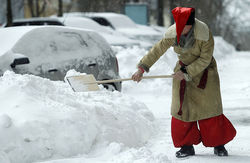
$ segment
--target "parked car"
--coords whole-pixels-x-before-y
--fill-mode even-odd
[[[64,26],[64,25],[60,20],[56,18],[44,17],[34,17],[36,18],[32,18],[18,19],[14,19],[12,23],[12,27],[15,26],[24,26],[41,25],[51,25]],[[6,27],[6,22],[5,24],[4,23],[2,27]]]
[[[120,78],[117,59],[114,54],[110,46],[104,38],[97,33],[93,31],[61,26],[25,26],[20,27],[0,28],[0,46],[1,44],[0,53],[0,76],[8,69],[20,74],[32,74],[51,79],[52,80],[63,80],[68,70],[74,69],[79,72],[93,74],[97,80],[105,80],[109,79]],[[111,83],[104,85],[107,89],[115,89],[121,92],[121,82]]]
[[[167,29],[166,27],[154,25],[151,25],[150,27],[159,32],[164,36]]]
[[[107,29],[91,19],[83,17],[61,17],[63,18],[59,18],[62,22],[63,24],[67,26],[80,28],[92,30],[96,31],[98,33],[104,37],[110,45],[117,46],[129,47],[134,46],[140,46],[140,42],[139,41],[130,39],[111,29],[112,30]]]
[[[110,28],[115,30],[116,31],[121,33],[125,36],[129,37],[131,39],[138,39],[142,41],[146,41],[152,44],[156,43],[158,41],[162,38],[162,33],[157,31],[152,28],[148,26],[140,25],[138,25],[126,15],[114,13],[97,13],[93,12],[85,13],[80,13],[74,12],[72,13],[66,13],[63,15],[67,16],[71,16],[88,17],[94,20],[99,23],[99,24]]]

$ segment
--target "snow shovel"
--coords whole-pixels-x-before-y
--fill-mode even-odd
[[[67,76],[66,79],[73,90],[75,92],[80,92],[95,91],[99,90],[98,84],[114,83],[115,82],[127,81],[132,80],[132,78],[114,79],[110,80],[96,81],[95,76],[94,78],[93,74],[90,74],[86,75],[81,75],[71,76]],[[172,78],[172,75],[159,75],[157,76],[143,76],[142,79],[147,79],[164,78]]]

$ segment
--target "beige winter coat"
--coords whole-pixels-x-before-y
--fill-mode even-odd
[[[164,54],[166,50],[172,46],[174,47],[174,51],[177,53],[178,59],[182,61],[186,65],[187,65],[186,69],[188,74],[192,79],[191,81],[187,81],[185,91],[183,104],[182,111],[182,115],[177,114],[179,110],[180,106],[180,96],[179,92],[180,88],[180,81],[176,79],[173,79],[172,94],[172,99],[171,112],[172,116],[180,120],[188,122],[195,121],[212,117],[222,114],[222,106],[220,89],[220,85],[216,62],[213,56],[214,44],[213,37],[206,24],[196,19],[195,22],[194,32],[195,42],[192,48],[186,50],[178,46],[174,46],[176,35],[176,29],[175,24],[168,28],[165,37],[156,44],[149,52],[149,53],[142,58],[138,65],[142,67],[147,71],[149,71],[150,67]],[[204,71],[207,67],[208,73],[207,83],[205,89],[198,88],[197,86],[199,83]],[[174,71],[175,72],[179,71],[181,67],[177,61]]]

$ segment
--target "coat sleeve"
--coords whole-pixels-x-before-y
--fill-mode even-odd
[[[209,40],[207,41],[203,41],[201,45],[201,52],[200,56],[196,60],[186,67],[187,72],[192,78],[194,77],[206,69],[211,62],[212,61],[214,46],[214,40],[211,32],[209,32]]]
[[[165,38],[165,37],[162,39],[152,47],[150,51],[142,58],[137,66],[137,67],[141,67],[147,72],[149,72],[150,67],[164,54],[167,50],[168,49],[174,44],[174,39],[172,38]]]

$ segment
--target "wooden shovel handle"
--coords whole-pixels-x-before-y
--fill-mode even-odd
[[[116,82],[127,81],[132,80],[132,78],[124,78],[122,79],[114,79],[110,80],[96,81],[97,84],[101,84],[110,83]],[[148,79],[163,78],[171,78],[174,76],[170,75],[160,75],[156,76],[143,76],[142,79]]]

